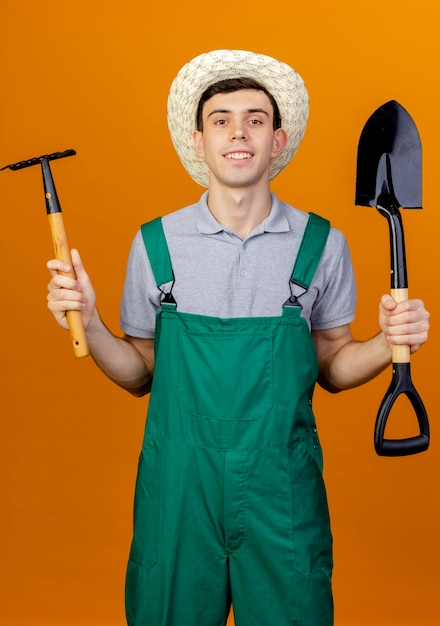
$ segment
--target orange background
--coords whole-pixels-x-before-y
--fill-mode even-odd
[[[213,48],[250,49],[275,56],[293,65],[303,76],[310,92],[311,112],[306,137],[292,165],[277,178],[272,188],[285,200],[298,207],[322,213],[346,233],[351,249],[359,287],[357,318],[352,329],[359,339],[377,332],[377,307],[380,295],[389,289],[388,226],[376,210],[354,206],[355,162],[359,133],[372,111],[391,98],[407,107],[420,130],[424,152],[423,211],[404,211],[410,294],[424,299],[433,316],[430,342],[413,359],[413,377],[431,417],[432,443],[429,452],[398,460],[377,457],[371,444],[377,407],[391,379],[390,369],[365,387],[332,397],[318,390],[315,405],[325,456],[325,472],[333,521],[336,566],[334,576],[337,626],[377,624],[439,625],[439,465],[437,320],[439,303],[432,290],[438,283],[438,156],[440,140],[439,37],[440,6],[436,0],[313,0],[309,2],[234,3],[170,0],[166,4],[134,0],[74,0],[2,0],[0,7],[1,92],[0,105],[0,166],[46,153],[75,148],[78,156],[51,164],[71,245],[79,248],[96,287],[100,312],[112,330],[118,331],[119,303],[129,245],[140,223],[194,201],[203,190],[189,179],[173,150],[166,126],[166,99],[170,83],[180,67],[193,56]],[[68,335],[59,330],[46,308],[47,259],[53,256],[39,166],[20,172],[0,172],[2,304],[1,414],[0,625],[124,624],[123,585],[131,532],[132,497],[147,403],[118,390],[96,370],[91,359],[74,360]],[[413,433],[411,413],[403,402],[393,430],[405,436]]]

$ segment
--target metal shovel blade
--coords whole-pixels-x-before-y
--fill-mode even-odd
[[[387,187],[387,193],[391,194],[393,204],[397,207],[416,209],[422,207],[422,154],[420,137],[416,125],[407,111],[395,100],[391,100],[380,107],[373,113],[367,121],[362,131],[358,146],[355,205],[378,207],[378,199],[383,191],[384,183]],[[386,155],[388,166],[387,180],[384,182],[384,172],[383,163]]]

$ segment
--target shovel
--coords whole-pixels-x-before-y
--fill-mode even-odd
[[[403,225],[399,209],[421,209],[421,143],[416,125],[406,110],[393,99],[377,109],[367,121],[362,131],[358,147],[355,205],[375,206],[381,215],[387,219],[389,227],[391,264],[391,295],[398,302],[408,299],[408,288]],[[392,381],[380,405],[375,425],[374,442],[377,454],[383,456],[402,456],[424,452],[429,446],[429,423],[425,407],[411,379],[410,360],[410,347],[393,345],[392,350]],[[403,394],[407,396],[418,420],[419,432],[417,436],[400,439],[385,439],[385,428],[392,408],[398,397]]]
[[[49,220],[52,237],[56,258],[72,266],[71,258],[66,236],[61,209],[50,168],[49,161],[74,155],[77,153],[73,150],[67,150],[65,151],[41,156],[5,166],[0,169],[0,171],[8,168],[14,171],[35,165],[40,164],[42,168],[42,172],[46,203],[46,209]],[[74,355],[78,358],[84,357],[89,354],[84,327],[82,322],[81,313],[78,311],[70,311],[66,314],[73,346]],[[69,276],[75,277],[73,270],[62,274]]]

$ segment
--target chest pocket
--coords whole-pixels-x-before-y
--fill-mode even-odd
[[[272,383],[273,377],[272,334],[270,330],[232,328],[225,331],[193,331],[187,328],[181,334],[181,356],[179,378],[179,396],[189,414],[202,418],[228,420],[257,420],[272,409]]]

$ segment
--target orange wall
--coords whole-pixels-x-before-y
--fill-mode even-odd
[[[377,300],[389,287],[388,225],[375,209],[354,207],[355,158],[360,131],[369,115],[383,102],[395,98],[407,108],[419,126],[424,148],[424,211],[404,213],[411,295],[423,297],[432,313],[431,341],[413,360],[413,377],[431,416],[432,444],[428,453],[401,459],[378,458],[371,443],[376,410],[392,376],[389,370],[368,386],[334,397],[317,391],[316,408],[326,460],[326,473],[335,541],[336,626],[374,624],[439,624],[439,464],[437,324],[438,300],[432,290],[438,283],[438,149],[440,141],[439,37],[440,6],[436,0],[316,0],[301,3],[282,0],[274,5],[171,0],[166,4],[132,0],[74,0],[2,0],[0,7],[1,94],[0,103],[0,165],[51,152],[75,147],[78,156],[52,164],[71,246],[79,247],[97,289],[100,312],[111,328],[117,331],[119,300],[130,242],[140,222],[192,202],[202,191],[187,176],[174,153],[167,130],[165,109],[168,87],[178,69],[193,56],[216,47],[254,49],[291,63],[305,78],[311,97],[311,116],[305,139],[292,165],[275,181],[274,190],[293,205],[325,214],[347,234],[358,279],[359,297],[355,334],[361,339],[377,331]],[[0,173],[2,284],[2,373],[0,564],[0,625],[123,624],[123,579],[130,538],[133,485],[144,422],[145,400],[133,399],[103,378],[90,360],[74,360],[67,334],[58,329],[46,309],[47,260],[52,254],[39,168]],[[402,417],[405,435],[412,429],[411,417]]]

